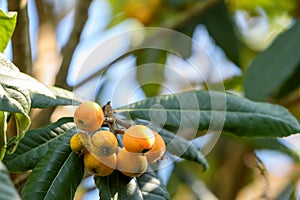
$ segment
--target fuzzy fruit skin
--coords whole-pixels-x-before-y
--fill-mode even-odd
[[[88,102],[83,102],[82,104],[78,106],[74,113],[74,121],[77,127],[82,130],[85,131],[89,132],[93,132],[97,130],[102,126],[104,119],[104,114],[102,109],[100,105],[95,102],[86,101]]]
[[[117,152],[118,148],[118,142],[116,137],[112,132],[104,130],[100,130],[102,131],[97,131],[92,137],[92,144],[91,151],[97,155],[97,156],[101,156],[103,157],[112,155],[112,154]]]
[[[97,176],[101,176],[102,177],[107,176],[113,173],[114,169],[116,169],[117,161],[117,157],[115,153],[107,157],[100,157],[92,153],[89,152],[84,155],[84,165],[88,172]]]
[[[144,152],[152,148],[153,145],[155,141],[155,137],[154,133],[151,129],[146,126],[142,125],[135,125],[133,126],[132,126],[125,131],[123,139],[123,143],[126,150],[130,152],[139,153]]]
[[[153,163],[160,159],[163,155],[165,153],[166,147],[165,143],[161,135],[156,132],[155,133],[155,142],[153,146],[149,151],[144,154],[146,156],[147,160],[149,163]]]
[[[90,137],[87,133],[83,132],[81,132],[73,135],[70,140],[70,148],[71,148],[73,152],[80,155],[86,153],[90,147]]]
[[[128,152],[125,148],[121,148],[123,149],[120,149],[117,155],[117,169],[122,173],[127,176],[133,177],[137,177],[144,173],[147,169],[148,165],[147,158],[141,153],[136,153]]]

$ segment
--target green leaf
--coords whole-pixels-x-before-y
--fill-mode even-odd
[[[187,140],[171,132],[164,129],[163,129],[159,131],[159,132],[163,138],[166,144],[166,149],[169,153],[187,160],[193,161],[199,163],[203,168],[203,170],[207,170],[209,166],[204,156],[199,149],[190,142]],[[155,127],[150,127],[154,130],[156,130]]]
[[[80,157],[73,152],[72,151],[69,145],[69,142],[71,138],[77,131],[76,127],[75,127],[65,132],[62,137],[58,138],[56,145],[51,147],[43,159],[39,162],[30,175],[22,192],[22,199],[25,200],[46,199],[49,200],[60,200],[72,199],[74,198],[74,194],[83,177],[84,169],[82,157]]]
[[[4,84],[13,87],[15,87],[29,90],[31,94],[32,93],[36,93],[45,95],[49,97],[55,98],[55,97],[52,92],[47,86],[30,76],[24,73],[22,73],[2,54],[0,54],[0,84]]]
[[[136,78],[144,92],[148,97],[154,96],[159,94],[162,83],[164,83],[165,78],[164,77],[164,65],[166,61],[167,54],[165,51],[154,49],[144,49],[146,50],[138,51],[136,54],[137,57],[136,62],[137,69]]]
[[[81,101],[80,102],[79,97],[74,96],[74,93],[64,89],[56,87],[49,87],[49,88],[54,96],[54,98],[48,96],[43,94],[37,93],[31,93],[32,104],[31,107],[34,108],[44,108],[54,106],[74,105],[79,105]]]
[[[7,144],[6,132],[7,128],[7,113],[2,111],[0,111],[0,161],[4,158],[6,150]]]
[[[0,162],[0,199],[6,200],[19,200],[21,199],[18,194],[18,193],[15,188],[13,184],[10,179],[9,175],[6,168],[2,162]]]
[[[227,56],[230,60],[239,65],[240,49],[241,44],[236,33],[237,31],[236,25],[224,2],[225,1],[220,1],[220,2],[210,9],[202,16],[203,24],[207,27],[208,31],[210,34],[214,39],[217,45],[219,45],[223,50]]]
[[[26,114],[30,111],[31,101],[30,96],[27,90],[18,87],[10,86],[3,84],[0,83],[0,110],[5,111],[12,113],[19,113]]]
[[[17,136],[14,141],[14,144],[10,146],[7,150],[8,153],[12,153],[15,149],[17,146],[19,141],[23,138],[26,131],[28,130],[31,123],[31,120],[28,114],[30,109],[31,101],[29,93],[27,89],[19,88],[21,87],[9,86],[4,84],[0,84],[0,110],[8,112],[12,114],[15,121],[17,131],[16,136]]]
[[[0,25],[1,23],[0,30],[0,52],[4,52],[5,49],[12,36],[16,25],[17,17],[17,12],[10,12],[6,13],[2,10],[0,8]]]
[[[300,45],[298,45],[300,42],[300,19],[298,19],[293,26],[289,30],[282,34],[274,41],[270,47],[258,55],[252,62],[249,67],[246,75],[244,84],[245,92],[246,97],[250,98],[254,100],[266,100],[278,90],[293,74],[297,69],[299,65],[300,61]]]
[[[26,136],[20,142],[15,152],[11,155],[7,154],[4,159],[4,162],[8,168],[10,172],[24,172],[33,169],[41,159],[45,156],[49,149],[54,148],[57,143],[59,138],[63,137],[65,133],[71,129],[74,126],[71,122],[74,120],[71,118],[62,118],[56,122],[48,125],[44,127],[32,130],[27,131]]]
[[[154,172],[148,172],[143,174],[137,179],[138,185],[141,190],[144,200],[166,200],[170,199],[169,194],[166,188],[166,186],[161,183]]]
[[[165,186],[159,180],[154,172],[147,172],[143,174],[137,178],[132,178],[124,175],[118,171],[116,171],[111,175],[106,177],[102,177],[94,176],[95,181],[96,185],[99,190],[99,195],[100,199],[108,199],[121,200],[125,199],[138,200],[149,200],[153,199],[163,200],[170,199],[170,198]]]
[[[114,171],[113,174],[109,175],[110,176],[104,177],[94,176],[95,183],[97,187],[99,190],[99,195],[100,199],[115,199],[113,200],[130,199],[134,200],[137,199],[142,199],[142,195],[140,190],[137,187],[137,185],[136,180],[130,177],[124,175],[118,171]]]
[[[282,98],[289,94],[293,91],[297,89],[300,85],[300,78],[299,80],[300,74],[300,62],[299,65],[294,73],[290,76],[288,80],[286,80],[284,84],[281,87],[275,94],[276,98]]]
[[[199,130],[225,131],[241,137],[281,137],[286,136],[300,132],[300,127],[298,121],[291,115],[287,109],[278,105],[267,103],[254,102],[245,98],[221,92],[211,91],[187,91],[189,92],[178,93],[167,95],[163,95],[150,98],[116,109],[115,111],[124,115],[129,118],[138,118],[151,121],[155,124],[159,124],[162,126],[169,126]]]

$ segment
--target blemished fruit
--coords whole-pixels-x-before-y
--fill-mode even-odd
[[[89,152],[84,155],[84,165],[88,172],[97,176],[103,176],[101,177],[107,176],[113,173],[114,169],[116,169],[117,161],[117,157],[115,153],[107,157],[100,157],[90,152]]]
[[[97,156],[101,156],[106,157],[104,156],[109,156],[116,152],[118,148],[118,142],[116,137],[112,132],[104,130],[103,130],[96,132],[92,137],[92,142],[91,151],[97,155]]]
[[[117,155],[117,169],[122,173],[127,176],[133,177],[137,177],[144,173],[147,169],[148,165],[147,158],[141,153],[133,153],[128,151],[124,148],[120,149]]]
[[[87,134],[89,133],[81,132],[73,135],[70,140],[70,147],[75,153],[80,154],[86,153],[90,147],[90,136]]]
[[[80,105],[79,105],[75,111],[74,116],[74,121],[77,127],[82,130],[85,131],[89,132],[93,132],[97,130],[102,126],[104,119],[104,114],[102,109],[100,105],[95,102],[87,101],[88,102],[84,102]]]
[[[150,149],[151,149],[155,141],[155,137],[154,133],[151,129],[146,126],[142,125],[136,125],[132,126],[125,131],[123,139],[123,143],[126,150],[130,152],[139,153],[143,152],[144,153]]]
[[[166,148],[165,142],[164,141],[160,134],[159,135],[156,131],[155,134],[155,142],[153,146],[149,151],[144,154],[146,156],[147,160],[149,163],[153,163],[160,159],[162,159],[161,158],[165,152]]]

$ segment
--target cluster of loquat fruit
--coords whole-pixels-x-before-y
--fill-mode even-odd
[[[163,155],[166,149],[165,143],[160,134],[143,125],[133,125],[129,127],[124,131],[115,130],[112,125],[109,130],[100,129],[104,123],[115,124],[114,118],[107,123],[107,113],[102,111],[104,110],[98,103],[87,101],[78,106],[74,114],[74,121],[80,132],[73,135],[70,141],[70,148],[76,153],[84,156],[84,165],[88,172],[98,176],[109,176],[114,170],[118,170],[126,176],[137,177],[144,173],[148,167],[148,163],[153,163],[162,158]],[[123,134],[123,147],[118,143],[117,134]]]

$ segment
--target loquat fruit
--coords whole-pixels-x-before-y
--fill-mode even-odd
[[[97,130],[102,126],[104,119],[104,114],[102,109],[100,105],[95,102],[94,102],[86,101],[88,102],[83,102],[83,103],[79,105],[75,111],[74,116],[74,121],[77,127],[82,130],[85,131],[89,132],[93,132]]]
[[[84,165],[88,172],[97,176],[103,176],[101,177],[107,176],[113,173],[114,169],[116,169],[117,162],[117,158],[116,153],[106,157],[101,157],[94,154],[90,152],[89,152],[84,155]]]
[[[135,125],[133,126],[132,126],[125,131],[123,138],[123,143],[126,150],[130,152],[139,153],[143,153],[149,150],[153,145],[155,141],[155,137],[154,133],[151,129],[146,126],[142,125]]]
[[[91,151],[97,155],[100,156],[109,156],[116,152],[118,148],[118,142],[116,137],[112,132],[105,130],[99,130],[101,131],[97,131],[92,137],[92,142]]]
[[[144,173],[147,169],[148,165],[147,158],[141,153],[133,153],[128,151],[124,148],[121,148],[117,154],[117,169],[126,176],[137,177]]]
[[[149,151],[144,154],[146,156],[147,160],[149,163],[153,163],[160,159],[163,155],[165,153],[166,147],[165,143],[163,139],[159,133],[155,132],[154,131],[155,135],[155,142],[153,146]]]
[[[70,147],[72,150],[73,151],[78,154],[82,154],[86,152],[87,152],[90,147],[90,136],[87,134],[89,133],[81,132],[73,135],[70,140]]]

